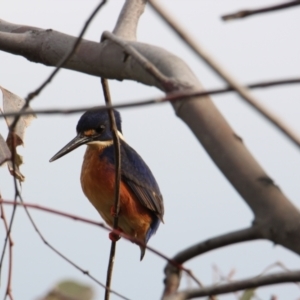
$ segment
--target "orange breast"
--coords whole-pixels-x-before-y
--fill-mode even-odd
[[[109,226],[113,226],[113,216],[110,214],[114,205],[115,168],[104,158],[100,160],[100,155],[102,150],[93,145],[87,147],[81,173],[81,183],[83,191],[86,196],[97,210],[105,221]],[[141,204],[125,183],[121,182],[120,191],[120,210],[118,226],[125,233],[140,239],[144,241],[147,232],[152,221],[152,216],[150,211]]]

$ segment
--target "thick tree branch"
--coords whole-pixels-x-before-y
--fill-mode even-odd
[[[115,27],[113,31],[114,34],[126,40],[130,40],[135,41],[136,39],[136,34],[138,22],[140,17],[144,11],[145,6],[147,2],[147,0],[126,0],[125,4],[120,14],[117,22]]]
[[[229,14],[222,16],[222,19],[225,21],[236,19],[244,18],[250,16],[257,14],[265,13],[267,12],[271,12],[284,9],[293,7],[299,5],[300,5],[300,1],[298,0],[296,1],[292,1],[279,4],[262,8],[258,9],[248,10],[244,10],[234,13]]]
[[[180,252],[174,256],[173,260],[180,264],[182,264],[187,261],[197,256],[212,250],[237,243],[253,240],[261,238],[259,231],[259,229],[254,226],[244,229],[243,229],[225,234],[212,238],[206,240],[196,244]]]
[[[147,59],[142,55],[131,45],[127,42],[119,38],[113,34],[109,32],[105,31],[102,36],[102,40],[107,39],[108,39],[113,42],[122,47],[128,56],[123,59],[133,59],[138,63],[140,64],[143,69],[147,71],[150,75],[152,75],[154,80],[158,81],[162,86],[162,89],[166,91],[173,91],[177,89],[177,85],[176,81],[173,80],[164,75],[161,71]]]
[[[228,284],[216,285],[204,288],[192,290],[183,291],[171,296],[164,298],[164,300],[182,300],[195,298],[228,293],[242,290],[252,288],[282,283],[292,283],[300,281],[300,271],[295,271],[287,273],[279,273],[258,277],[251,278],[234,282]]]

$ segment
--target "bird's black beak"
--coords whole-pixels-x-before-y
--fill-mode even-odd
[[[72,151],[82,145],[87,143],[92,139],[88,136],[83,136],[80,134],[79,134],[65,146],[48,161],[51,162],[52,162],[58,159]]]

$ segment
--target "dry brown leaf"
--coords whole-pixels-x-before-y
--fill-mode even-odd
[[[6,142],[0,143],[0,166],[1,164],[1,153],[7,153],[7,149],[9,151],[10,157],[14,157],[15,167],[11,160],[7,161],[8,168],[11,174],[16,177],[20,181],[24,181],[25,178],[20,171],[19,167],[23,162],[23,158],[16,152],[16,147],[20,145],[24,145],[24,141],[25,131],[32,121],[36,116],[32,113],[33,114],[22,116],[20,117],[15,127],[14,133],[10,132],[7,138]],[[13,112],[17,112],[21,110],[25,103],[25,100],[7,90],[0,86],[0,90],[2,91],[3,99],[3,113]],[[6,122],[8,127],[14,122],[14,117],[5,117]],[[28,111],[32,111],[30,107],[25,110]],[[2,112],[0,108],[0,113]]]
[[[13,112],[19,112],[25,104],[25,100],[22,98],[14,94],[0,86],[0,90],[2,91],[3,97],[3,111],[4,113]],[[30,125],[31,121],[37,117],[32,113],[33,114],[22,116],[21,116],[15,128],[15,132],[22,142],[22,145],[24,142],[24,137],[26,128]],[[10,126],[14,120],[14,117],[5,117],[8,126]],[[28,111],[32,111],[30,107],[25,110]]]
[[[8,146],[7,145],[4,139],[0,133],[0,166],[11,158],[11,153]]]
[[[25,176],[20,172],[19,167],[19,166],[23,164],[23,157],[17,153],[16,148],[18,146],[23,144],[21,139],[14,133],[9,132],[6,142],[9,149],[12,154],[12,158],[15,162],[15,167],[10,159],[7,163],[8,168],[11,175],[16,177],[21,183],[25,180]]]

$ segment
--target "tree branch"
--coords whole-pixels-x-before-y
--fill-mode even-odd
[[[157,4],[155,0],[149,0],[150,4],[155,11],[169,26],[190,48],[193,52],[205,62],[210,67],[231,87],[250,105],[259,113],[274,125],[278,129],[292,141],[296,146],[300,148],[300,137],[294,132],[283,122],[274,114],[270,111],[263,105],[249,92],[247,88],[242,85],[234,78],[220,65],[215,61],[213,57],[200,46],[199,43],[195,42],[195,39],[192,37],[178,25],[176,21],[159,5]]]
[[[138,22],[140,17],[144,11],[145,6],[147,2],[147,0],[126,0],[126,1],[119,16],[118,20],[115,27],[113,31],[114,34],[126,40],[130,40],[135,41],[136,39],[136,34]]]
[[[64,66],[67,61],[71,59],[78,47],[84,35],[90,24],[96,15],[106,3],[107,0],[102,0],[96,7],[91,14],[85,23],[79,35],[76,39],[73,46],[72,47],[62,58],[56,67],[51,73],[47,79],[36,89],[28,94],[25,99],[25,103],[23,107],[22,107],[20,111],[25,111],[28,107],[31,100],[32,100],[41,93],[44,88],[49,84],[56,75],[60,69]],[[10,126],[10,131],[14,132],[15,127],[19,119],[19,116],[16,116],[14,120]]]
[[[182,300],[208,296],[212,295],[216,295],[228,293],[246,289],[282,283],[292,283],[300,281],[300,271],[294,271],[287,273],[276,273],[271,275],[267,275],[262,277],[256,277],[238,281],[227,284],[224,284],[216,286],[216,285],[200,289],[189,290],[183,291],[171,296],[164,298],[164,300]]]
[[[110,230],[102,223],[93,222],[93,221],[79,217],[70,215],[70,214],[57,211],[53,209],[49,208],[42,207],[38,205],[30,204],[26,204],[23,200],[21,195],[19,193],[20,202],[7,201],[0,198],[0,205],[7,204],[17,206],[23,206],[26,214],[29,220],[37,234],[44,244],[65,261],[71,265],[99,285],[105,289],[107,289],[112,293],[124,300],[129,300],[128,298],[117,292],[111,289],[101,282],[87,271],[82,268],[70,259],[51,244],[49,243],[39,229],[37,225],[33,219],[28,209],[29,208],[33,208],[43,210],[47,212],[71,218],[75,220],[80,220],[92,224],[97,225],[103,228]]]
[[[20,115],[20,116],[27,115],[34,113],[36,115],[42,115],[65,114],[72,114],[94,109],[101,110],[128,108],[151,105],[158,104],[180,100],[186,99],[197,96],[198,101],[203,97],[209,95],[219,95],[230,92],[235,91],[231,88],[227,87],[225,88],[217,88],[209,90],[203,91],[181,91],[169,93],[162,97],[155,98],[137,101],[126,101],[122,103],[118,104],[101,106],[96,107],[92,106],[66,109],[44,109],[31,111],[17,112],[9,112],[0,114],[0,118],[15,116]],[[287,79],[271,81],[265,81],[247,85],[248,88],[254,89],[271,87],[283,85],[296,84],[300,84],[300,79],[297,78],[293,79]]]
[[[254,226],[249,228],[244,229],[221,235],[201,242],[185,249],[174,256],[172,260],[180,265],[189,260],[195,257],[212,250],[237,243],[253,240],[261,238],[258,228]],[[164,281],[165,286],[163,294],[163,299],[169,295],[174,294],[177,290],[180,284],[181,270],[175,267],[174,264],[170,264],[168,263],[164,270],[166,277]]]
[[[242,10],[238,12],[225,15],[221,16],[222,20],[226,21],[231,20],[243,18],[257,14],[269,12],[271,12],[284,9],[293,7],[299,5],[300,5],[300,1],[298,0],[294,1],[286,2],[285,3],[274,5],[258,9],[250,10]]]
[[[3,221],[6,234],[9,240],[9,246],[8,244],[9,250],[9,254],[8,273],[8,277],[6,291],[5,296],[5,300],[7,296],[10,300],[13,300],[12,292],[12,288],[11,283],[12,285],[12,275],[13,267],[12,263],[13,261],[13,255],[12,248],[14,244],[11,235],[11,231],[10,233],[9,228],[5,213],[3,205],[3,203],[0,203],[0,217]],[[0,195],[0,200],[2,200],[1,193]]]
[[[300,254],[300,245],[298,242],[300,234],[300,214],[298,210],[285,196],[255,160],[243,144],[241,139],[232,130],[212,103],[207,98],[202,101],[197,102],[192,100],[173,104],[178,116],[184,120],[202,144],[216,164],[248,204],[255,215],[255,224],[260,225],[261,233],[264,237],[282,245]],[[238,84],[201,48],[172,20],[161,9],[157,10],[158,6],[153,0],[149,0],[153,8],[154,7],[164,20],[193,50],[197,54],[201,57],[221,76],[246,99],[250,100],[254,100],[247,90]],[[287,238],[287,231],[290,238]],[[199,82],[195,85],[199,87]]]
[[[212,250],[237,243],[253,240],[262,238],[257,227],[253,226],[248,228],[239,230],[225,234],[212,238],[206,240],[196,244],[180,252],[174,256],[173,260],[181,264],[197,256]]]
[[[60,216],[71,219],[76,221],[80,221],[92,225],[97,226],[107,231],[112,232],[123,237],[126,240],[146,248],[151,252],[155,254],[176,267],[185,272],[199,285],[199,281],[193,274],[190,270],[178,264],[168,257],[162,253],[138,239],[130,236],[123,233],[118,230],[113,230],[109,227],[103,223],[95,221],[79,216],[64,212],[56,210],[51,208],[25,202],[21,203],[12,201],[0,199],[0,204],[22,206],[26,208],[36,209],[42,211]],[[88,271],[83,271],[86,272]]]
[[[108,113],[109,117],[110,125],[113,137],[114,149],[115,171],[115,180],[114,203],[114,216],[113,229],[116,230],[118,229],[118,225],[120,206],[120,193],[121,171],[121,154],[119,136],[114,113],[112,109],[108,109],[107,113]],[[106,286],[110,289],[114,262],[115,258],[116,245],[116,241],[111,241],[111,247],[107,272]],[[111,107],[112,103],[109,88],[108,81],[107,79],[102,78],[101,81],[104,96],[106,105]],[[105,300],[109,300],[110,294],[109,290],[105,290]]]

